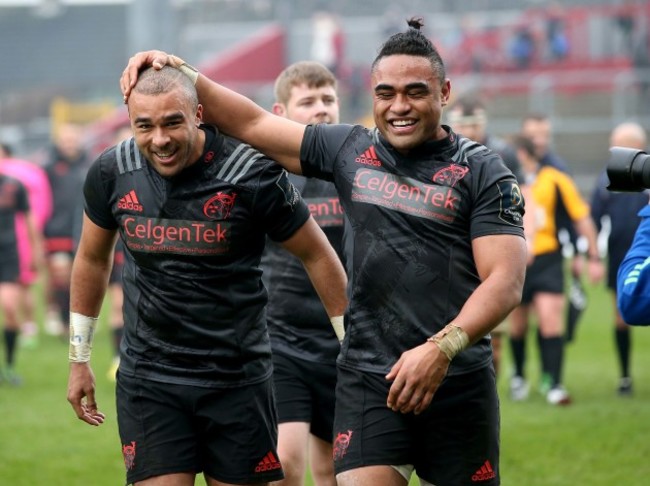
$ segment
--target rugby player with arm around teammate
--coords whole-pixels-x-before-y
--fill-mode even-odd
[[[449,100],[451,85],[437,50],[420,30],[422,22],[414,18],[406,32],[395,34],[383,44],[371,68],[375,129],[356,125],[303,125],[271,114],[248,99],[204,77],[177,58],[157,50],[132,56],[120,82],[127,99],[142,65],[178,65],[194,79],[208,119],[272,157],[292,172],[333,181],[351,227],[346,237],[346,260],[350,281],[346,334],[338,360],[334,452],[338,485],[407,485],[413,469],[425,486],[499,485],[499,409],[488,334],[520,301],[526,263],[526,249],[522,226],[523,201],[516,181],[499,156],[470,140],[457,138],[451,129],[440,124],[442,110]]]
[[[264,312],[266,297],[259,264],[267,235],[300,258],[330,317],[341,319],[347,304],[345,272],[337,255],[283,169],[250,146],[220,133],[216,128],[202,124],[202,109],[192,82],[176,68],[144,70],[127,104],[134,136],[107,150],[93,163],[84,185],[85,211],[81,238],[73,267],[71,295],[70,372],[67,397],[78,417],[90,425],[100,425],[106,419],[96,403],[94,377],[89,362],[94,328],[107,287],[115,241],[120,235],[127,255],[123,272],[124,328],[116,386],[117,418],[128,484],[194,486],[196,474],[203,473],[208,485],[267,484],[284,476],[276,452],[277,420],[273,395],[271,351]]]

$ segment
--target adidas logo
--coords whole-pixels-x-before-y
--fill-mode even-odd
[[[255,468],[255,472],[258,473],[270,471],[278,469],[282,467],[280,463],[276,458],[273,452],[269,451],[259,463],[257,467]]]
[[[379,167],[382,166],[382,162],[378,158],[374,146],[370,146],[363,154],[355,159],[355,162],[367,165]]]
[[[473,482],[477,482],[486,481],[490,480],[496,477],[496,474],[491,465],[489,461],[490,460],[486,460],[484,464],[479,468],[471,478]]]
[[[121,198],[118,201],[117,205],[118,209],[123,209],[135,211],[139,212],[143,212],[143,207],[140,203],[134,190],[132,190]]]

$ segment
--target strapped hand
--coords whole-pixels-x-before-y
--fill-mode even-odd
[[[120,88],[124,97],[125,104],[132,89],[135,85],[140,71],[145,68],[151,66],[157,69],[161,69],[164,65],[169,65],[176,68],[180,68],[185,62],[178,57],[160,50],[140,51],[130,58],[128,63],[121,76],[120,81]]]

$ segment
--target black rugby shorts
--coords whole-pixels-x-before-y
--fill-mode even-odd
[[[336,372],[336,365],[334,360],[331,365],[327,364],[311,362],[277,352],[273,352],[273,376],[279,423],[294,422],[303,422],[310,423],[310,433],[327,442],[332,443],[335,400]]]
[[[527,267],[525,280],[522,295],[522,304],[528,304],[532,302],[534,295],[540,292],[562,294],[564,291],[564,278],[563,257],[560,251],[536,256],[531,266]]]
[[[118,424],[126,470],[128,484],[161,475],[188,472],[197,474],[202,472],[221,482],[243,484],[276,481],[283,478],[283,473],[277,454],[277,425],[272,383],[270,378],[262,383],[240,387],[215,389],[155,382],[128,376],[118,372],[116,393]]]
[[[392,412],[386,404],[390,384],[383,375],[339,367],[333,450],[336,473],[371,465],[385,465],[389,466],[412,465],[419,477],[437,486],[494,486],[499,484],[499,406],[493,367],[489,366],[473,372],[446,378],[436,393],[429,408],[419,415]]]

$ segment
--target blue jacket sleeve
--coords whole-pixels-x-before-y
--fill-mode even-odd
[[[638,213],[642,220],[637,230],[632,244],[619,268],[617,276],[617,305],[625,322],[631,325],[650,325],[650,206],[646,206]]]

